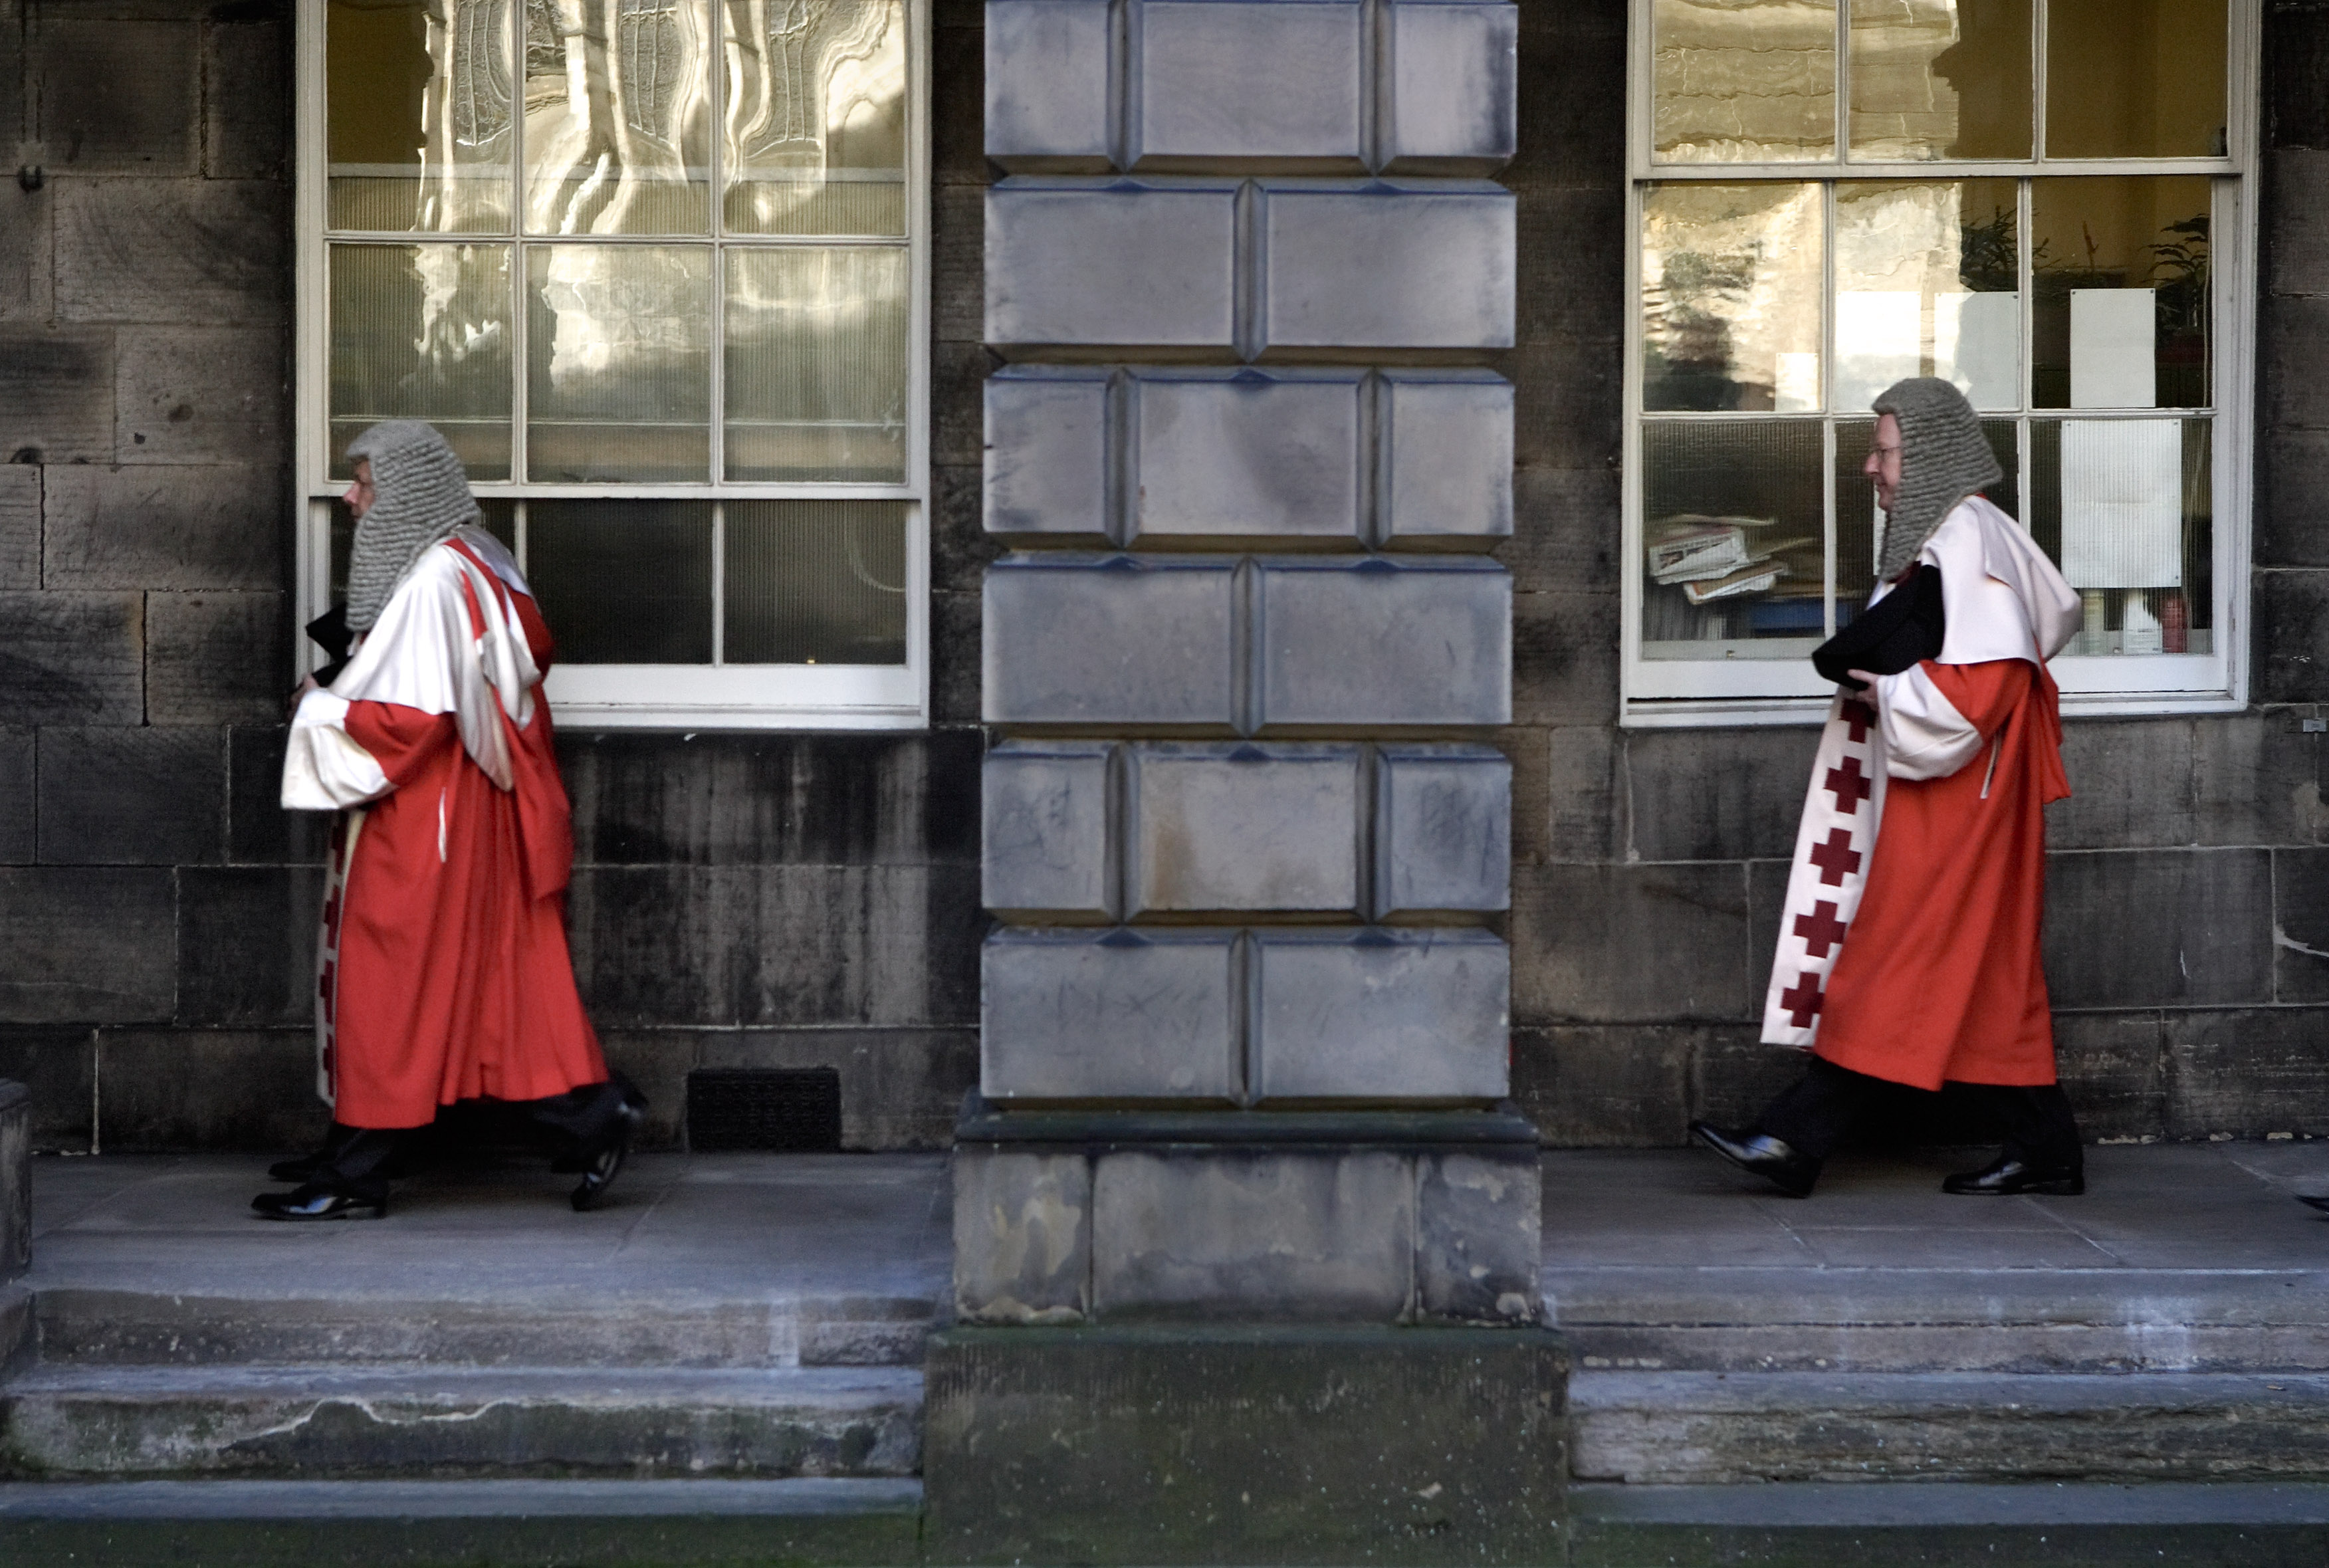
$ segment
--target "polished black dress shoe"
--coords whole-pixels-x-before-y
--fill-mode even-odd
[[[627,1101],[608,1137],[584,1153],[581,1163],[582,1179],[570,1195],[571,1207],[577,1212],[586,1212],[597,1206],[623,1167],[633,1134],[644,1118],[640,1108]]]
[[[254,1197],[250,1206],[262,1217],[279,1221],[309,1222],[334,1220],[376,1219],[385,1216],[385,1198],[361,1198],[309,1183],[288,1193],[263,1193]]]
[[[2005,1156],[1979,1171],[1950,1175],[1942,1183],[1943,1193],[1962,1195],[2018,1195],[2027,1194],[2049,1195],[2080,1195],[2086,1190],[2081,1168],[2074,1166],[2034,1166]]]
[[[1799,1153],[1784,1140],[1756,1131],[1728,1132],[1703,1121],[1695,1121],[1688,1129],[1692,1138],[1742,1170],[1765,1178],[1788,1196],[1801,1198],[1809,1196],[1822,1168],[1822,1160]]]

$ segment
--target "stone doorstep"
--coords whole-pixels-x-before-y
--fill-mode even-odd
[[[105,1478],[180,1475],[563,1475],[910,1476],[919,1469],[922,1384],[920,1374],[897,1368],[658,1371],[583,1368],[488,1369],[440,1366],[98,1366],[42,1365],[0,1389],[0,1464],[19,1476]]]
[[[1671,1485],[1924,1478],[1950,1481],[2105,1479],[2115,1481],[2329,1479],[2329,1376],[2310,1374],[2061,1375],[1957,1374],[1633,1373],[1583,1372],[1570,1381],[1572,1473],[1579,1480]]]

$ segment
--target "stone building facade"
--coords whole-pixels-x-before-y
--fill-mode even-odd
[[[307,1019],[319,842],[274,804],[294,628],[292,23],[276,0],[14,0],[0,28],[0,125],[18,126],[17,178],[0,201],[0,1073],[31,1084],[41,1148],[277,1147],[313,1132]],[[1511,907],[1474,922],[1510,945],[1511,1092],[1551,1144],[1673,1144],[1692,1116],[1740,1113],[1793,1070],[1755,1026],[1813,735],[1803,726],[1631,729],[1618,723],[1627,222],[1625,4],[1582,0],[1518,6],[1518,144],[1493,178],[1513,197],[1517,263],[1511,345],[1475,357],[1513,387],[1512,534],[1489,553],[1511,584],[1511,721],[1483,729],[1511,766]],[[685,1072],[701,1065],[834,1066],[850,1147],[939,1147],[979,1069],[982,763],[990,743],[982,706],[982,587],[1004,552],[982,495],[991,351],[985,8],[938,0],[931,17],[930,727],[897,733],[565,732],[561,742],[578,824],[575,959],[610,1053],[654,1097],[656,1136],[679,1138]],[[2264,0],[2250,706],[2241,713],[2073,720],[2067,744],[2075,798],[2054,808],[2048,957],[2066,1076],[2093,1136],[2141,1138],[2329,1132],[2329,819],[2320,774],[2329,635],[2329,395],[2313,372],[2329,338],[2329,5]],[[1901,1107],[1939,1136],[1947,1106]]]

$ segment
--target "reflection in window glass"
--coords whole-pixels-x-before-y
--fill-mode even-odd
[[[709,664],[712,656],[712,508],[710,503],[633,500],[572,502],[528,502],[526,575],[557,644],[559,662],[571,664]]]
[[[2226,0],[2051,0],[2048,8],[2047,157],[2224,156],[2229,30]]]
[[[1747,5],[1733,0],[1656,0],[1653,9],[1654,144],[1658,158],[1679,162],[1756,162],[1826,158],[1834,154],[1836,0],[1764,0]]]
[[[2033,303],[2033,402],[2037,407],[2108,409],[2210,406],[2210,182],[2202,176],[2047,178],[2032,182]]]
[[[512,389],[508,245],[335,245],[328,255],[331,475],[352,477],[344,454],[347,442],[368,425],[385,419],[418,419],[437,425],[475,479],[499,480],[510,477]]]
[[[1643,427],[1642,478],[1645,553],[1642,625],[1643,656],[1647,658],[1799,657],[1825,637],[1825,514],[1821,426],[1815,420],[1651,420]]]
[[[699,234],[708,232],[712,42],[711,0],[524,0],[524,123],[526,231],[542,234]]]
[[[731,479],[898,482],[904,475],[907,453],[909,257],[903,248],[790,248],[730,250],[726,269],[725,461]]]
[[[709,479],[711,251],[708,247],[565,244],[528,247],[528,477],[535,481]]]
[[[1836,625],[1846,625],[1864,608],[1875,584],[1875,567],[1884,519],[1877,501],[1874,482],[1862,471],[1874,440],[1875,420],[1840,420],[1836,426],[1835,504],[1836,507]],[[1982,494],[2008,515],[2023,522],[2020,497],[2017,421],[2011,420],[1984,420],[1982,430],[2004,476]]]
[[[2009,178],[1954,182],[1840,184],[1836,189],[1835,355],[1833,403],[1837,411],[1865,411],[1883,390],[1905,376],[1937,375],[1956,383],[1979,409],[2020,406],[2021,324],[2016,245],[2017,184]]]
[[[905,660],[907,566],[905,504],[897,502],[820,500],[727,503],[725,506],[724,658],[729,664],[902,664]]]
[[[728,97],[725,107],[723,222],[737,233],[813,235],[901,235],[905,232],[906,21],[902,0],[835,0],[815,5],[767,4],[767,0],[727,0]]]
[[[333,0],[326,12],[327,190],[330,226],[338,230],[506,233],[510,221],[511,90],[509,0]]]
[[[2032,148],[2032,12],[2030,0],[1851,0],[1851,154],[1860,159],[2028,158]]]
[[[2033,536],[2054,560],[2084,602],[2082,630],[2068,654],[2127,655],[2212,652],[2212,421],[2208,419],[2139,419],[2043,420],[2032,421],[2033,505],[2030,521]]]
[[[1644,190],[1642,250],[1644,407],[1654,410],[1802,411],[1821,407],[1822,191],[1814,184],[1664,184]]]

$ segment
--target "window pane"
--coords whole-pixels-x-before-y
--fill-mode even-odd
[[[2032,10],[2030,0],[1852,0],[1850,139],[1853,156],[1865,159],[2028,158],[2032,148]]]
[[[1646,185],[1643,198],[1643,402],[1647,410],[1800,411],[1820,408],[1822,250],[1820,186],[1796,184],[1670,184]]]
[[[726,258],[725,465],[730,479],[898,482],[905,476],[909,369],[908,254],[902,248],[788,248],[730,250]]]
[[[2051,554],[2085,602],[2084,629],[2066,653],[2101,655],[2212,652],[2212,420],[2201,418],[2032,421],[2032,536]]]
[[[2010,178],[1953,183],[1841,184],[1836,190],[1836,287],[1834,406],[1838,411],[1866,411],[1883,390],[1905,376],[1935,375],[1951,380],[1980,408],[2019,408],[2021,337],[2016,246],[2017,189]]]
[[[527,232],[558,234],[701,234],[708,231],[712,55],[710,0],[525,0],[525,219]]]
[[[1816,420],[1647,420],[1643,429],[1643,512],[1645,553],[1642,620],[1643,656],[1651,659],[1800,657],[1825,638],[1823,434]]]
[[[533,481],[709,481],[711,253],[709,247],[570,245],[528,247],[528,475]]]
[[[423,245],[335,245],[329,253],[330,430],[333,476],[352,477],[344,453],[348,441],[372,422],[391,418],[429,420],[444,434],[474,479],[504,479],[510,477],[511,364],[509,246],[427,244]]]
[[[634,501],[534,502],[527,503],[527,577],[557,643],[557,660],[570,664],[709,664],[712,658],[712,508],[708,502]]]
[[[2226,153],[2227,0],[2051,0],[2048,7],[2047,156],[2057,157],[2219,156]]]
[[[724,147],[724,223],[734,233],[901,235],[905,233],[906,22],[902,0],[836,0],[816,7],[769,5],[763,0],[727,0],[729,89]]]
[[[2209,248],[2211,184],[2202,176],[2042,179],[2032,182],[2032,257],[2034,293],[2033,402],[2046,408],[2208,407],[2211,403]]]
[[[1874,439],[1874,420],[1839,421],[1836,428],[1835,491],[1837,510],[1836,625],[1847,625],[1864,607],[1874,586],[1877,549],[1881,537],[1882,514],[1877,503],[1874,482],[1862,471]],[[1983,492],[1990,501],[2010,515],[2021,520],[2017,423],[2011,420],[1983,420],[1983,431],[2004,472],[2004,478]]]
[[[1836,0],[1766,0],[1744,6],[1734,0],[1656,0],[1653,9],[1655,94],[1653,139],[1658,158],[1681,162],[1747,162],[1828,158],[1834,155]]]
[[[344,601],[355,522],[343,500],[331,502],[329,537],[329,598],[335,601]],[[506,546],[515,551],[514,504],[506,498],[479,498],[480,525]]]
[[[902,664],[906,656],[906,505],[902,503],[869,501],[728,502],[725,512],[724,611],[727,662],[733,664]]]
[[[510,218],[511,95],[509,0],[333,0],[326,12],[328,223],[341,230],[507,232]]]

